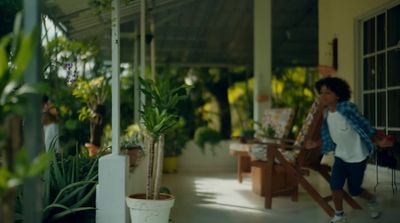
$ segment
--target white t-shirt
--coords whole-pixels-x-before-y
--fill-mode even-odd
[[[328,112],[327,122],[330,135],[333,141],[336,145],[335,156],[341,158],[343,161],[351,163],[360,162],[366,159],[368,155],[368,151],[366,147],[362,141],[358,133],[352,128],[350,124],[340,113],[336,111],[337,112]]]
[[[50,145],[51,147],[54,143],[54,148],[55,152],[60,152],[60,149],[58,137],[59,137],[58,124],[54,123],[52,123],[47,125],[46,125],[42,128],[44,128],[44,140],[46,151],[46,152],[49,151]]]

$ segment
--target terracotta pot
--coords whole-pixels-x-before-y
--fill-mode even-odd
[[[125,154],[128,156],[129,160],[129,171],[132,172],[134,170],[138,163],[137,161],[138,161],[140,154],[140,149],[127,149],[126,151],[125,149]]]
[[[87,149],[90,157],[92,157],[96,155],[97,155],[98,151],[99,151],[99,147],[95,145],[90,143],[86,143],[85,146]]]

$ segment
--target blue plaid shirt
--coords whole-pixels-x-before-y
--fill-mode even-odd
[[[355,104],[348,101],[338,102],[336,106],[336,110],[348,121],[351,126],[360,136],[362,142],[364,143],[368,150],[370,155],[374,152],[375,147],[370,137],[375,134],[376,130],[372,127],[368,120],[359,112]],[[324,117],[321,128],[321,136],[322,140],[321,153],[325,154],[336,149],[336,145],[333,141],[330,135],[328,127],[327,118],[327,114],[325,111]]]

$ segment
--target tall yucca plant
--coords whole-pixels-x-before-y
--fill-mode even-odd
[[[146,95],[146,104],[141,112],[141,117],[145,128],[148,134],[145,146],[147,150],[148,165],[147,170],[146,195],[146,199],[158,199],[162,176],[162,170],[164,142],[164,133],[178,122],[179,118],[176,112],[176,107],[179,102],[187,98],[187,92],[188,86],[184,85],[176,86],[167,77],[160,77],[155,81],[148,79],[140,79],[141,86],[141,92]]]

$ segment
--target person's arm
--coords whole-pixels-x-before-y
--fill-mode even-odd
[[[385,148],[392,147],[394,143],[396,140],[394,136],[390,135],[386,135],[382,130],[377,130],[379,131],[376,131],[375,135],[371,138],[374,144],[376,145],[380,148]]]
[[[384,137],[383,139],[379,139],[374,142],[379,148],[385,148],[392,147],[394,144],[394,140],[389,139],[388,137]]]
[[[50,106],[47,111],[52,115],[55,115],[53,116],[58,117],[59,114],[57,108],[53,106]]]

